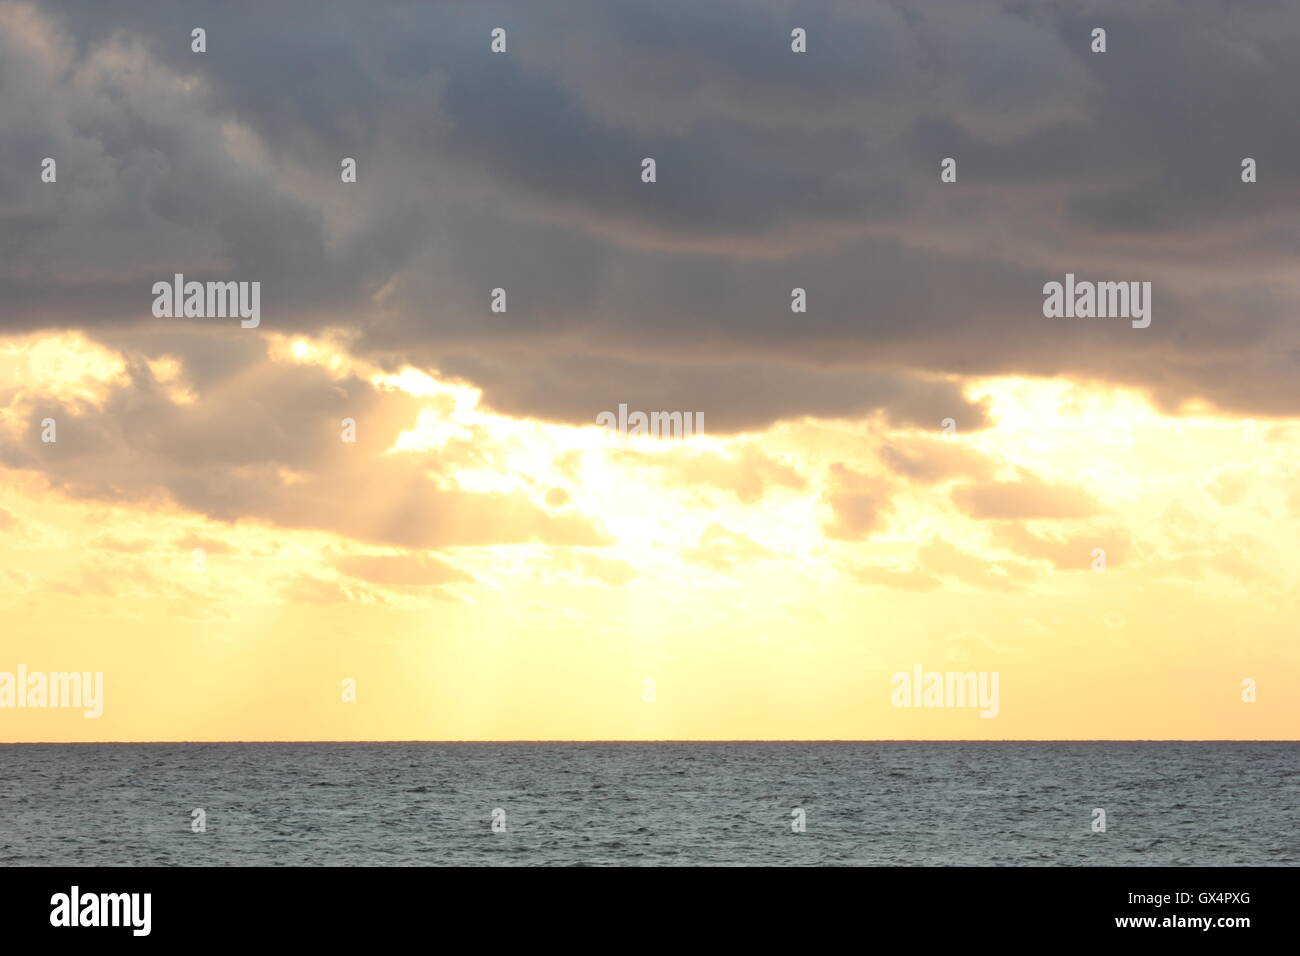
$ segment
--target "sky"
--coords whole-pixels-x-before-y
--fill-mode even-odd
[[[0,671],[103,673],[103,712],[0,705],[0,741],[610,739],[1296,739],[1300,720],[1300,272],[1300,124],[1295,123],[1300,9],[1289,3],[839,2],[279,3],[275,4],[0,2]],[[1044,315],[1045,283],[1077,280],[1150,283],[1150,322]],[[186,280],[260,282],[260,320],[155,316],[153,284]],[[997,673],[997,708],[897,705],[897,674]],[[596,418],[621,406],[702,415],[704,433],[677,439],[610,432]]]

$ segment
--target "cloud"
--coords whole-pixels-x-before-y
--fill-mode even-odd
[[[344,587],[339,582],[304,572],[295,572],[279,587],[279,595],[287,602],[311,605],[324,605],[346,603],[363,597],[368,593],[364,589]]]
[[[1103,529],[1070,536],[1047,534],[1035,534],[1022,524],[998,523],[993,526],[992,537],[995,544],[1022,556],[1050,562],[1057,570],[1086,570],[1093,567],[1095,549],[1104,550],[1106,570],[1120,566],[1129,551],[1131,540],[1127,531],[1117,528]]]
[[[872,565],[861,565],[849,569],[850,575],[863,584],[879,587],[917,591],[931,591],[943,585],[938,577],[916,569],[902,570],[888,566]]]
[[[947,541],[935,538],[919,549],[917,555],[920,566],[926,571],[938,576],[953,578],[969,585],[990,590],[1007,591],[1016,590],[1034,577],[1033,571],[1023,563],[1002,561],[989,562],[965,551]]]
[[[619,449],[611,456],[617,461],[635,463],[643,467],[658,469],[667,483],[688,488],[705,487],[717,488],[732,492],[741,503],[751,505],[756,503],[773,489],[780,487],[803,491],[807,484],[806,479],[792,466],[761,451],[751,444],[745,444],[732,454],[702,452],[692,449],[676,449],[655,453]]]
[[[185,551],[192,551],[199,548],[208,554],[228,555],[234,552],[229,544],[218,540],[201,537],[195,534],[191,534],[175,540],[175,547]]]
[[[10,533],[16,532],[23,524],[10,512],[0,507],[0,532]]]
[[[0,464],[41,472],[55,488],[75,498],[173,505],[224,523],[248,519],[282,527],[331,531],[359,541],[408,548],[436,548],[536,541],[559,545],[603,546],[612,540],[583,515],[549,513],[522,491],[471,492],[444,479],[456,461],[438,452],[386,454],[423,408],[420,400],[404,392],[376,386],[350,373],[333,375],[316,365],[278,363],[268,355],[263,339],[231,332],[225,341],[238,338],[238,346],[226,348],[204,334],[121,336],[117,339],[128,373],[122,382],[109,385],[101,405],[70,404],[39,394],[18,394],[13,418],[21,423],[20,433],[0,446]],[[195,400],[178,403],[174,390],[158,383],[146,359],[173,355]],[[48,416],[57,421],[58,441],[40,441],[41,421]],[[342,441],[342,419],[356,420],[356,442]],[[482,456],[482,448],[469,448],[470,457]]]
[[[961,397],[960,378],[1005,374],[1097,379],[1145,389],[1166,410],[1198,398],[1232,414],[1289,415],[1300,397],[1294,210],[1300,191],[1283,173],[1300,155],[1288,94],[1299,79],[1300,12],[1281,4],[1241,15],[1204,3],[1193,18],[1169,1],[1106,11],[1112,49],[1100,56],[1087,51],[1092,18],[1063,0],[1014,10],[979,0],[904,12],[888,5],[584,2],[509,10],[510,53],[491,55],[486,34],[504,12],[445,5],[277,4],[250,30],[239,12],[214,3],[50,3],[0,5],[0,295],[7,329],[116,329],[148,321],[150,283],[172,275],[262,281],[264,328],[274,332],[349,328],[358,355],[460,375],[484,389],[487,407],[550,421],[586,422],[618,402],[699,411],[719,435],[808,416],[853,418],[881,409],[895,422],[933,428],[945,416],[976,429],[983,415]],[[1042,318],[1041,285],[1070,271],[1082,277],[1153,282],[1153,326]],[[809,53],[788,51],[792,19],[809,29]],[[189,51],[189,28],[203,22],[210,36],[206,55]],[[1241,156],[1260,160],[1260,182],[1239,182]],[[938,182],[938,160],[958,159],[958,183]],[[339,182],[341,157],[358,159],[358,183]],[[659,182],[640,183],[640,159],[658,159]],[[808,289],[808,313],[790,313],[790,289]],[[487,310],[494,287],[509,290],[507,314]],[[39,161],[57,158],[59,182],[41,183]]]
[[[700,412],[704,417],[705,434],[721,435],[761,431],[775,422],[794,417],[859,418],[877,411],[896,426],[937,428],[944,417],[956,417],[966,429],[975,430],[988,423],[984,407],[965,398],[958,383],[888,373],[792,367],[771,362],[675,365],[671,344],[659,339],[646,346],[662,353],[663,366],[651,361],[628,361],[610,357],[569,355],[541,360],[521,377],[509,352],[495,352],[488,358],[443,355],[439,365],[444,374],[470,381],[485,390],[485,405],[502,414],[574,424],[593,424],[600,413],[626,403],[630,410]]]
[[[563,579],[565,583],[583,586],[594,584],[610,587],[619,587],[636,578],[638,573],[635,567],[628,562],[570,548],[566,549],[551,548],[548,553],[548,562],[542,566],[541,574],[544,580],[548,582],[557,577]]]
[[[1239,469],[1225,469],[1215,476],[1211,481],[1206,483],[1205,490],[1221,507],[1231,507],[1236,505],[1244,499],[1249,489],[1250,477],[1246,471]]]
[[[771,551],[744,534],[732,531],[715,522],[711,522],[702,532],[697,547],[683,548],[681,554],[686,560],[703,566],[720,574],[726,574],[743,565],[752,563],[773,556]]]
[[[1017,481],[984,481],[961,485],[952,490],[952,500],[966,516],[981,520],[1030,519],[1070,519],[1091,517],[1101,512],[1101,505],[1084,489],[1067,485],[1053,485],[1041,478],[1022,470]]]
[[[891,439],[882,446],[879,453],[881,461],[896,473],[912,481],[924,484],[932,484],[956,478],[989,478],[994,468],[992,462],[980,453],[948,439],[899,437]]]
[[[827,537],[849,541],[863,540],[882,527],[886,516],[893,510],[891,486],[885,479],[856,472],[839,461],[830,466],[825,500],[831,510],[831,519],[822,526]]]
[[[423,588],[451,583],[472,581],[473,577],[450,564],[428,555],[415,553],[393,554],[357,554],[336,556],[330,562],[331,566],[343,574],[372,583],[394,588]]]

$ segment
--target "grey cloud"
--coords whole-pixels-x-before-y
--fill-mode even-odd
[[[1300,77],[1300,12],[1290,5],[1001,3],[958,2],[914,8],[887,4],[567,2],[549,5],[283,3],[257,13],[214,3],[48,2],[5,7],[0,43],[0,323],[7,328],[115,327],[147,320],[149,283],[171,275],[262,280],[268,331],[348,326],[372,356],[461,373],[486,389],[488,404],[518,414],[582,422],[623,397],[662,408],[696,407],[721,431],[762,426],[772,420],[883,409],[919,423],[943,403],[930,376],[1011,374],[1083,376],[1146,388],[1168,409],[1199,396],[1235,413],[1294,414],[1300,355],[1293,265],[1300,140],[1289,99]],[[1084,277],[1152,280],[1156,298],[1151,329],[1041,317],[1041,285],[1070,271]],[[488,53],[487,31],[498,24],[511,31],[507,56]],[[1240,184],[1237,163],[1247,154],[1260,160],[1260,183]],[[1109,53],[1088,53],[1088,31],[1099,22],[1109,30]],[[495,286],[508,288],[510,313],[493,317],[486,298]],[[41,156],[58,156],[59,184],[39,183]],[[809,29],[809,54],[789,53],[790,26]],[[959,183],[938,183],[938,159],[958,158]],[[338,160],[358,158],[359,183],[339,184]],[[809,313],[789,313],[789,288],[808,288]],[[190,53],[189,28],[208,28],[209,53]],[[659,183],[639,182],[641,156],[659,160]]]
[[[500,413],[564,421],[574,424],[594,424],[598,413],[627,404],[630,410],[703,412],[705,432],[718,434],[761,430],[776,420],[790,416],[789,394],[800,395],[799,414],[830,418],[851,418],[882,408],[892,424],[937,429],[943,418],[954,416],[974,429],[985,423],[985,409],[966,400],[955,383],[927,381],[881,373],[873,375],[843,369],[838,372],[773,364],[659,366],[610,359],[570,357],[532,366],[526,378],[517,375],[509,358],[492,363],[466,360],[444,363],[444,370],[462,375],[486,387],[488,405]]]
[[[64,404],[38,395],[10,410],[27,421],[19,441],[0,444],[0,465],[41,471],[53,487],[77,498],[173,504],[218,521],[251,520],[282,527],[328,530],[365,542],[421,549],[535,541],[560,545],[604,546],[611,540],[587,519],[577,515],[551,514],[522,493],[476,494],[443,486],[436,478],[455,462],[432,453],[384,455],[403,429],[412,427],[423,403],[403,392],[383,390],[355,377],[333,378],[315,366],[282,365],[252,351],[231,348],[190,377],[190,351],[204,353],[213,334],[117,336],[128,368],[128,381],[110,387],[103,405]],[[193,402],[179,402],[152,376],[147,359],[167,355],[181,361],[183,384],[197,394]],[[51,444],[40,441],[41,419],[56,419],[59,439]],[[356,442],[340,440],[344,417],[356,420]],[[264,347],[262,339],[235,331],[228,335]]]

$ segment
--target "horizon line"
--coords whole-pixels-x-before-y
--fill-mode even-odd
[[[538,738],[487,739],[477,738],[413,739],[347,739],[155,740],[28,740],[0,741],[0,746],[51,745],[65,745],[208,744],[503,744],[526,743],[626,744],[759,743],[1091,743],[1300,743],[1300,738],[979,738],[765,738],[655,738],[620,739]]]

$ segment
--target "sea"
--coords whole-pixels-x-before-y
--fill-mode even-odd
[[[308,743],[0,744],[0,865],[637,866],[997,865],[1020,866],[1294,865],[1300,862],[1300,742],[378,742]]]

